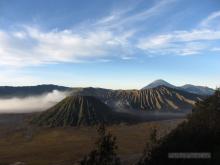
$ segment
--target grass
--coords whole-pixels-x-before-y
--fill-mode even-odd
[[[79,160],[93,148],[97,137],[96,127],[82,127],[78,128],[74,127],[56,128],[22,128],[11,131],[3,131],[5,127],[0,127],[0,131],[5,133],[0,135],[0,164],[8,164],[16,162],[24,162],[30,165],[72,165]],[[163,136],[171,130],[176,127],[178,123],[182,122],[182,118],[177,120],[160,121],[143,123],[132,125],[114,125],[107,128],[111,133],[117,137],[117,143],[119,148],[118,153],[124,161],[132,159],[132,155],[136,159],[141,154],[148,139],[150,131],[152,127],[156,127],[158,130],[159,136]]]

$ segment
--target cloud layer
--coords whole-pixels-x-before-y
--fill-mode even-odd
[[[0,30],[0,66],[22,67],[27,66],[35,66],[44,64],[59,63],[67,62],[71,63],[97,61],[105,62],[117,58],[124,60],[129,60],[134,58],[138,51],[149,56],[167,55],[188,55],[199,54],[206,51],[215,51],[220,49],[216,46],[220,40],[220,25],[219,21],[220,15],[220,11],[215,11],[202,20],[196,27],[190,30],[174,31],[163,33],[160,32],[152,34],[143,33],[142,35],[136,35],[142,32],[145,26],[138,26],[144,23],[149,19],[164,14],[162,13],[169,10],[178,1],[170,0],[161,0],[154,4],[150,7],[137,11],[135,7],[132,7],[120,10],[113,11],[108,15],[102,18],[86,22],[83,22],[79,25],[69,29],[60,30],[56,29],[49,30],[45,30],[29,25],[23,25],[15,30]]]
[[[212,42],[215,42],[220,40],[220,31],[207,29],[196,29],[192,31],[175,31],[171,33],[167,34],[159,35],[144,39],[140,40],[138,46],[140,49],[145,50],[145,51],[150,53],[162,55],[166,54],[185,55],[199,54],[201,52],[207,51],[211,51],[213,48]]]
[[[0,99],[0,113],[25,113],[32,112],[41,111],[45,110],[54,105],[63,99],[67,96],[67,94],[66,92],[62,92],[55,90],[53,92],[38,96],[27,97],[23,98],[14,98]]]
[[[55,30],[47,32],[40,31],[39,29],[32,27],[24,27],[21,31],[11,32],[7,32],[1,31],[0,34],[0,63],[1,65],[22,66],[35,65],[52,63],[67,62],[84,62],[90,60],[105,60],[110,56],[114,56],[114,53],[122,51],[126,46],[126,41],[129,36],[128,34],[122,34],[118,36],[109,31],[93,31],[85,32],[85,34],[81,34],[75,33],[71,30],[55,31]]]

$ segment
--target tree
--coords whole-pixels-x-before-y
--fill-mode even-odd
[[[165,164],[174,165],[178,164],[179,165],[191,164],[196,165],[201,165],[220,164],[220,141],[219,143],[220,135],[220,89],[217,89],[213,95],[206,98],[202,101],[197,102],[193,109],[192,114],[188,115],[187,121],[182,123],[168,134],[157,142],[157,145],[153,147],[149,150],[144,153],[140,160],[138,165],[160,165]],[[184,153],[188,154],[192,156],[191,152],[192,153],[206,153],[209,155],[206,157],[190,158],[181,158],[169,157],[169,153]],[[152,133],[152,139],[154,139],[154,133]]]
[[[93,150],[86,156],[84,158],[80,163],[82,165],[120,165],[120,159],[117,155],[116,151],[118,147],[117,148],[116,141],[116,137],[115,137],[108,132],[106,132],[105,125],[103,124],[101,124],[97,130],[99,135],[99,138],[96,143],[96,149]]]
[[[145,163],[151,159],[151,154],[153,149],[157,146],[159,142],[157,138],[157,130],[156,128],[152,128],[150,133],[150,137],[148,142],[146,144],[143,154],[137,164],[138,165],[142,165],[147,164]]]

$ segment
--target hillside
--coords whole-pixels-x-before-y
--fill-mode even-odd
[[[69,96],[53,107],[41,113],[32,119],[31,123],[41,126],[45,125],[46,126],[54,127],[61,126],[72,126],[89,125],[93,125],[98,124],[103,122],[109,124],[124,122],[132,122],[139,121],[138,118],[127,114],[115,112],[110,109],[107,105],[103,103],[98,99],[94,97],[90,96]]]
[[[122,111],[125,110],[129,110],[152,111],[172,111],[187,110],[191,109],[195,102],[202,99],[204,97],[199,95],[198,95],[179,90],[171,88],[164,86],[159,86],[159,87],[142,90],[102,90],[94,88],[85,88],[79,91],[73,91],[72,95],[87,95],[94,96],[98,98],[111,107],[116,110]]]
[[[202,165],[203,164],[220,164],[220,145],[219,141],[220,135],[220,91],[216,91],[216,93],[208,98],[201,102],[198,102],[193,110],[193,113],[188,117],[188,121],[183,123],[174,130],[164,138],[159,141],[158,146],[154,148],[151,152],[151,157],[146,158],[141,164],[145,165],[146,164],[150,165],[159,164],[157,165],[164,164],[188,164],[190,163]],[[212,157],[208,159],[187,159],[189,160],[183,159],[168,159],[167,154],[172,153],[181,153],[186,152],[191,153],[208,152]]]
[[[67,87],[54,85],[50,84],[51,85],[46,85],[28,86],[20,86],[16,87],[8,86],[0,86],[0,98],[20,97],[26,97],[36,95],[41,95],[46,93],[51,92],[54,90],[64,91],[72,89]]]

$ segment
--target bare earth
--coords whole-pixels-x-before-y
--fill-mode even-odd
[[[24,162],[28,165],[72,165],[78,161],[94,147],[94,142],[96,141],[97,137],[96,127],[84,127],[76,128],[71,127],[61,128],[35,128],[23,125],[21,121],[21,117],[17,117],[12,118],[13,124],[9,122],[1,121],[1,115],[0,118],[0,165],[8,165],[17,162]],[[169,132],[185,119],[174,119],[172,120],[166,120],[162,121],[148,122],[132,125],[120,124],[122,125],[115,125],[108,127],[108,130],[117,137],[118,153],[122,160],[123,164],[131,164],[138,160],[149,137],[150,130],[155,126],[158,130],[158,135],[163,136]],[[8,119],[4,115],[4,119]]]

